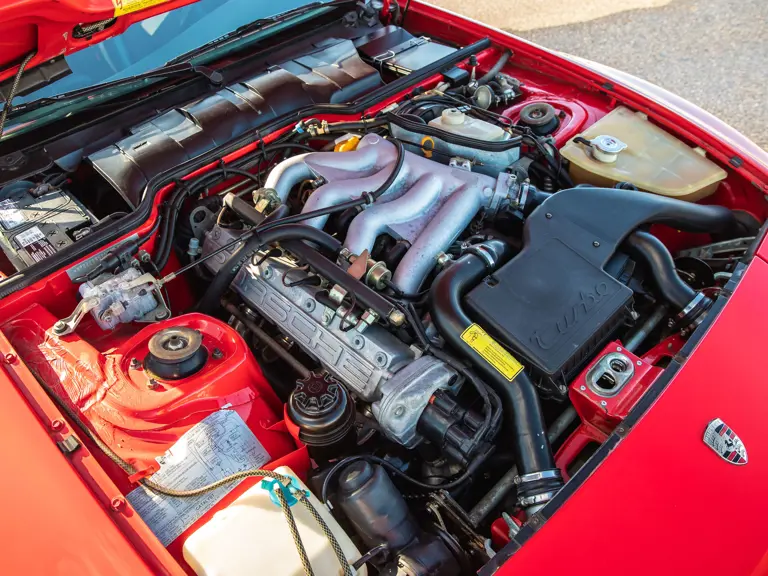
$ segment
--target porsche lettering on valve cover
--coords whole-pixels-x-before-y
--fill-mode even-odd
[[[706,574],[744,576],[768,574],[767,499],[768,394],[761,362],[768,340],[767,154],[734,130],[676,96],[626,74],[546,49],[416,0],[263,3],[246,0],[152,1],[0,0],[0,407],[2,574],[331,575],[461,576]],[[740,550],[709,545],[714,501],[744,493],[750,502],[727,509],[728,534]]]

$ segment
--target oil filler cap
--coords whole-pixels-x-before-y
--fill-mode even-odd
[[[206,363],[208,356],[208,352],[202,344],[202,334],[197,330],[186,327],[165,328],[152,336],[148,343],[149,353],[144,360],[144,367],[147,372],[162,380],[176,380],[188,377],[200,371]]]
[[[296,382],[296,386],[288,401],[288,416],[300,429],[299,437],[309,448],[340,448],[339,444],[347,444],[350,438],[354,439],[354,426],[355,413],[354,404],[345,388],[335,379],[328,375],[312,373],[307,377]]]

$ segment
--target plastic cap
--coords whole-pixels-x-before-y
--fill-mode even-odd
[[[444,123],[452,125],[462,125],[465,121],[465,114],[459,110],[455,108],[450,108],[443,111],[441,115]]]
[[[366,484],[374,476],[374,467],[368,462],[363,460],[359,460],[345,467],[340,474],[339,482],[339,486],[342,491],[346,493],[354,492]]]

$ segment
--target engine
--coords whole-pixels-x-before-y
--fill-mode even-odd
[[[48,395],[82,436],[129,503],[184,569],[193,574],[244,574],[269,557],[276,573],[301,573],[309,562],[321,573],[367,573],[450,576],[478,571],[529,521],[542,522],[594,450],[624,421],[682,345],[704,324],[753,241],[760,219],[738,203],[749,186],[639,113],[606,100],[589,108],[522,83],[506,51],[481,65],[469,53],[410,91],[378,99],[361,113],[336,102],[369,95],[406,76],[401,67],[415,58],[424,66],[463,52],[398,28],[349,22],[334,37],[312,45],[312,56],[293,55],[281,65],[222,91],[225,95],[164,114],[65,172],[59,164],[0,188],[0,241],[9,277],[94,242],[92,251],[75,256],[36,292],[17,295],[0,328]],[[248,106],[279,108],[274,89],[277,76],[295,89],[283,102],[295,114],[324,97],[337,108],[270,131],[256,132],[243,148],[165,179],[158,166],[175,165],[156,143],[173,141],[194,161],[192,136],[214,124],[264,120]],[[110,227],[143,213],[145,219],[118,241],[98,244]],[[238,110],[219,111],[239,93]]]

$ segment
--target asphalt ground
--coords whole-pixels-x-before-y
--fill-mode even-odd
[[[607,0],[474,0],[429,0],[434,3],[516,34],[541,45],[599,62],[648,80],[687,99],[724,120],[764,148],[768,146],[768,0],[626,0],[622,2]]]

